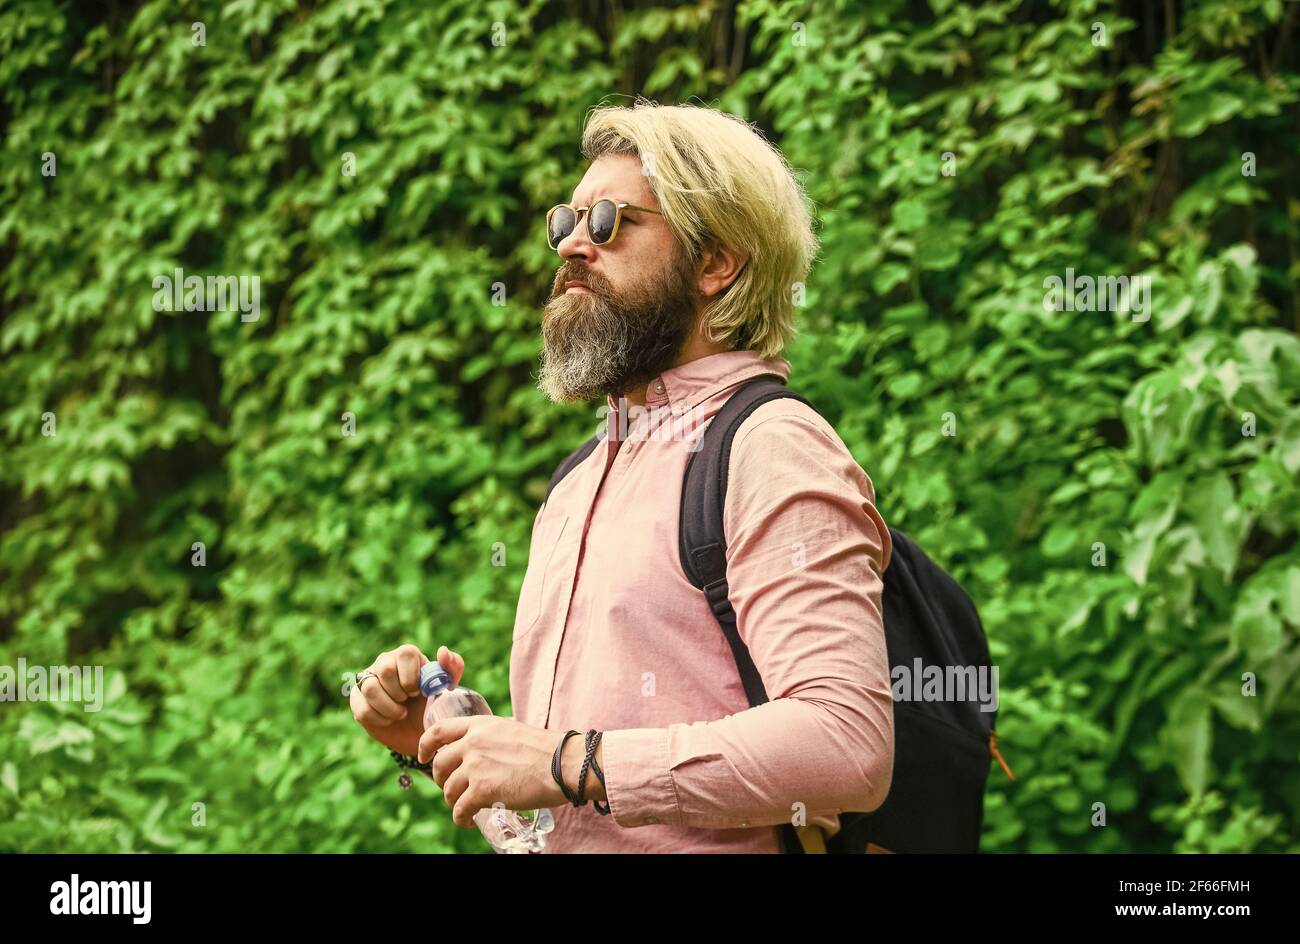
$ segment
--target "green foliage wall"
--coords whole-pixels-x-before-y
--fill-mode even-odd
[[[553,465],[597,426],[594,411],[552,406],[534,386],[539,314],[557,261],[543,240],[544,209],[569,197],[584,168],[576,148],[586,109],[612,94],[710,102],[759,123],[800,171],[816,207],[823,252],[809,280],[791,381],[831,419],[874,481],[885,520],[912,533],[965,584],[980,608],[1001,674],[999,736],[1017,780],[991,772],[983,848],[1000,851],[1300,851],[1300,547],[1300,234],[1298,4],[1281,0],[797,3],[712,1],[693,5],[392,0],[75,3],[38,0],[0,3],[0,260],[0,664],[104,664],[114,697],[97,714],[59,702],[0,705],[0,851],[487,850],[477,835],[457,829],[432,784],[398,792],[392,762],[351,720],[343,677],[403,641],[465,654],[468,682],[507,714],[510,630],[534,514]],[[236,312],[155,312],[152,279],[180,267],[188,274],[260,276],[261,317],[245,323]],[[1044,310],[1045,277],[1078,274],[1151,276],[1150,314]]]

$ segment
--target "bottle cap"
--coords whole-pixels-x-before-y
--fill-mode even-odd
[[[453,687],[451,677],[447,670],[437,661],[431,661],[423,666],[420,671],[419,681],[421,692],[426,696],[432,696]]]

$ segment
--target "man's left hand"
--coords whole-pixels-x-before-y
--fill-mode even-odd
[[[568,802],[551,773],[552,757],[563,733],[535,727],[504,717],[479,715],[442,719],[426,729],[419,742],[418,759],[422,764],[433,757],[432,775],[453,811],[452,820],[463,829],[475,827],[473,816],[481,809],[490,809],[497,801],[510,810],[527,810],[558,807]],[[581,756],[582,739],[574,736],[576,743]]]

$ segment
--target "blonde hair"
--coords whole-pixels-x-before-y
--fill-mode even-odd
[[[650,187],[669,226],[693,263],[698,261],[703,249],[713,240],[749,257],[731,285],[708,303],[703,313],[708,340],[735,348],[752,349],[765,358],[777,357],[798,333],[794,324],[794,290],[806,277],[818,247],[806,194],[779,150],[757,128],[738,117],[707,107],[692,105],[663,106],[639,96],[631,107],[603,105],[590,112],[582,137],[582,155],[591,162],[606,154],[639,156]]]

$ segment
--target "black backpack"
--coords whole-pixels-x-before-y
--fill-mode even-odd
[[[994,712],[983,712],[976,701],[894,701],[895,745],[892,784],[886,801],[872,813],[842,811],[839,832],[824,841],[825,852],[977,853],[983,816],[983,795],[991,758],[996,756],[1009,777],[1014,778],[997,749]],[[685,575],[705,594],[732,650],[751,707],[769,701],[759,674],[737,630],[735,616],[728,595],[723,518],[731,444],[740,425],[763,403],[786,396],[812,406],[774,375],[764,375],[742,383],[707,426],[701,444],[686,465],[680,512],[680,556]],[[892,557],[883,577],[882,604],[890,672],[900,665],[911,674],[918,658],[924,667],[972,667],[987,672],[990,660],[986,637],[973,602],[956,581],[928,558],[910,538],[891,527]],[[779,827],[784,853],[822,851],[824,844],[788,823]],[[603,430],[560,463],[550,481],[546,495],[599,444],[605,434]]]

